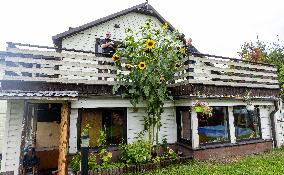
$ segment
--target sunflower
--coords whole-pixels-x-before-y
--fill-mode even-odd
[[[155,45],[155,41],[151,39],[148,39],[146,43],[147,49],[152,49],[154,46]]]
[[[125,67],[127,70],[131,70],[132,66],[131,64],[126,64]]]
[[[182,48],[179,48],[179,52],[183,54],[184,54],[186,53],[186,49],[184,47],[180,47]]]
[[[147,67],[146,66],[145,62],[140,62],[138,65],[139,69],[143,70]]]
[[[115,62],[120,60],[120,57],[116,54],[115,53],[112,57],[113,61]]]
[[[161,26],[165,29],[168,29],[169,28],[168,23],[165,23]]]
[[[175,67],[178,68],[182,67],[181,66],[181,63],[176,63]]]

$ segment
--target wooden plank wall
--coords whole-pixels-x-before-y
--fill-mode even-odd
[[[71,108],[70,119],[70,128],[69,126],[70,130],[69,143],[69,153],[73,154],[77,152],[78,148],[77,147],[77,128],[78,124],[77,126],[78,114],[78,109],[76,109],[72,108],[72,104],[71,106],[72,110]]]
[[[161,117],[162,126],[161,126],[159,134],[159,140],[160,144],[162,140],[165,136],[167,139],[168,143],[175,143],[177,140],[177,126],[176,121],[175,108],[173,107],[166,107]],[[138,110],[134,110],[131,106],[127,111],[127,135],[128,143],[132,143],[139,132],[143,131],[144,127],[144,120],[145,112],[145,108],[138,108]]]
[[[3,143],[4,132],[5,126],[6,115],[7,109],[7,101],[5,100],[0,100],[0,153],[2,153]]]
[[[3,143],[3,147],[1,165],[1,172],[10,171],[14,171],[14,174],[18,174],[19,163],[20,155],[21,135],[22,131],[22,122],[24,110],[24,101],[8,101],[7,106],[7,111],[5,125],[5,129]]]
[[[68,102],[64,102],[62,105],[61,112],[61,116],[60,131],[59,150],[58,169],[58,174],[61,175],[67,175],[68,171],[67,170],[68,164],[67,166],[68,161],[69,137],[69,133],[70,115],[70,105]]]
[[[271,126],[270,118],[270,114],[274,108],[275,107],[269,106],[271,107],[263,106],[259,106],[260,114],[261,130],[261,134],[263,139],[272,139]]]

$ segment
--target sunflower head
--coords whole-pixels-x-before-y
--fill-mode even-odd
[[[131,70],[132,66],[131,64],[126,64],[125,67],[127,70]]]
[[[186,53],[186,49],[184,47],[180,47],[182,48],[179,48],[179,52],[183,54],[184,54]]]
[[[147,67],[146,66],[145,62],[141,62],[138,64],[138,68],[141,70],[143,70]]]
[[[115,53],[112,57],[113,61],[116,62],[120,60],[120,57],[116,54]]]
[[[165,29],[168,29],[169,27],[168,23],[165,23],[161,26]]]
[[[146,43],[147,50],[148,49],[152,49],[155,45],[155,41],[151,39],[148,39]]]
[[[182,67],[181,66],[181,63],[176,63],[175,67],[178,68]]]

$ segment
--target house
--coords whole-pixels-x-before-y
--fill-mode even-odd
[[[37,154],[40,158],[40,169],[59,169],[60,174],[66,174],[68,158],[80,150],[80,134],[82,129],[88,122],[92,127],[90,133],[90,147],[94,149],[97,145],[98,131],[104,127],[112,127],[116,132],[109,132],[107,138],[112,150],[115,154],[118,150],[117,144],[123,139],[130,143],[139,132],[143,130],[144,105],[139,103],[138,108],[133,108],[128,98],[124,99],[119,95],[113,94],[112,87],[115,83],[115,69],[111,59],[99,53],[101,50],[99,42],[103,39],[106,32],[110,31],[114,40],[118,42],[124,39],[124,29],[129,27],[137,29],[149,18],[159,25],[167,22],[151,5],[144,3],[64,32],[53,37],[55,47],[41,46],[9,42],[7,50],[0,52],[1,67],[6,71],[1,80],[0,98],[7,101],[7,108],[2,152],[1,171],[5,173],[19,174],[22,165],[23,149],[29,144],[34,146]],[[173,148],[180,151],[185,155],[198,159],[219,159],[231,156],[260,153],[282,145],[284,141],[283,134],[284,130],[282,108],[277,77],[277,70],[273,65],[249,62],[231,58],[203,54],[198,56],[191,56],[187,59],[193,64],[186,64],[177,76],[174,83],[169,86],[174,97],[174,101],[165,102],[165,109],[162,115],[162,125],[159,139],[166,138]],[[209,117],[203,117],[193,109],[197,100],[208,103],[213,109],[213,115]],[[249,112],[243,98],[249,93],[251,101],[255,108]],[[169,25],[172,31],[174,26]]]

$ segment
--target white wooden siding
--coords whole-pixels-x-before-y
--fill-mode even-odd
[[[111,40],[112,39],[115,41],[122,41],[126,37],[125,32],[125,28],[131,28],[134,30],[136,30],[143,25],[147,19],[152,19],[153,22],[159,26],[161,26],[161,22],[155,17],[133,12],[116,18],[101,24],[85,30],[71,36],[67,37],[62,40],[62,46],[63,48],[80,50],[91,51],[95,52],[96,38],[104,39],[106,31],[110,31],[112,34]],[[99,69],[94,67],[92,69],[88,66],[82,69],[82,67],[74,67],[74,65],[62,65],[59,69],[63,71],[70,71],[68,70],[77,71],[81,72],[81,74],[85,74],[85,72],[92,72],[92,75],[75,76],[73,75],[62,75],[61,74],[62,78],[77,79],[98,80],[98,77],[93,75],[95,74],[98,75]],[[83,63],[87,63],[95,65],[98,64],[97,60],[76,59],[76,60],[73,59],[63,58],[64,61],[73,62],[77,62],[79,61]],[[104,69],[104,74],[106,75],[104,79],[108,81],[114,81],[115,75],[111,76],[109,69]],[[116,24],[119,25],[119,29],[114,27]],[[109,58],[104,58],[104,60],[112,60]],[[101,74],[100,77],[104,77]]]
[[[176,119],[175,108],[173,107],[168,107],[164,109],[164,113],[162,113],[161,120],[162,125],[159,132],[159,142],[161,143],[163,138],[165,137],[167,139],[168,143],[175,143],[177,140],[177,128]],[[144,127],[144,116],[146,115],[145,110],[145,108],[139,108],[137,109],[139,110],[134,112],[133,108],[128,108],[127,113],[127,135],[128,143],[132,143],[139,132],[143,131]]]
[[[272,139],[271,126],[270,118],[270,114],[273,109],[273,107],[261,106],[259,106],[260,114],[261,131],[262,139]]]
[[[7,101],[5,100],[0,100],[0,155],[2,152],[3,145],[3,141],[5,126],[6,113],[7,109]]]
[[[5,132],[4,136],[1,166],[1,172],[10,171],[14,171],[14,174],[18,174],[19,161],[20,155],[21,136],[22,126],[22,122],[24,110],[24,102],[22,101],[8,101],[7,105],[7,109],[5,127]]]
[[[134,110],[132,107],[127,109],[127,139],[128,143],[132,143],[139,132],[143,131],[144,127],[144,120],[145,112],[145,108],[138,108],[138,110]]]
[[[276,132],[277,146],[279,147],[284,145],[284,107],[282,102],[279,102],[279,109],[275,114],[275,118],[274,122],[276,123],[275,130],[276,128]]]
[[[122,41],[125,37],[125,29],[127,28],[131,28],[134,30],[138,29],[144,24],[147,19],[152,19],[153,23],[160,25],[161,25],[161,22],[156,18],[155,17],[142,14],[133,12],[116,18],[101,24],[85,30],[71,36],[63,39],[62,43],[62,47],[70,49],[74,49],[90,51],[95,51],[96,38],[101,38],[101,39],[105,38],[105,32],[110,31],[112,35],[112,39],[116,41]],[[119,28],[115,28],[114,26],[115,24],[119,25]]]
[[[78,109],[72,109],[71,108],[70,119],[70,128],[69,145],[69,153],[71,153],[72,154],[77,152],[77,123],[78,113]],[[72,108],[72,104],[71,107]]]

